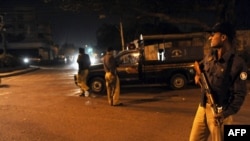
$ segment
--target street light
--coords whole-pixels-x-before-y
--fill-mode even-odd
[[[93,53],[93,49],[90,47],[87,48],[87,53],[90,54],[92,54]]]
[[[123,29],[122,19],[120,18],[118,31],[119,31],[121,39],[121,42],[122,50],[125,50],[124,36]],[[106,17],[106,15],[104,14],[100,14],[99,17],[99,19],[105,19]]]
[[[120,34],[121,38],[122,50],[125,50],[124,40],[123,27],[121,19],[120,20]]]

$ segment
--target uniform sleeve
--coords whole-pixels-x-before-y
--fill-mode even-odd
[[[225,117],[229,117],[227,116],[237,113],[240,109],[245,99],[247,92],[247,67],[243,60],[239,62],[234,64],[235,66],[231,69],[235,69],[236,71],[235,75],[233,75],[233,79],[234,79],[232,88],[233,87],[231,96],[229,100],[230,101],[229,104],[223,113]]]
[[[81,59],[80,60],[81,56],[79,54],[77,58],[77,63],[80,63]]]

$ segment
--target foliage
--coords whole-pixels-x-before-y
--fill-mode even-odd
[[[191,32],[201,31],[209,27],[213,24],[218,21],[229,21],[235,24],[236,20],[235,11],[235,6],[238,1],[232,0],[162,0],[107,0],[44,0],[45,3],[51,4],[57,6],[58,4],[60,8],[66,11],[83,12],[91,12],[95,13],[99,16],[100,20],[109,16],[114,16],[120,17],[120,21],[123,22],[124,36],[126,43],[136,38],[141,34],[162,34],[182,32],[189,32],[180,30],[189,28]],[[116,25],[109,25],[106,29],[103,27],[107,27],[107,24],[101,27],[97,32],[98,47],[112,46],[116,46],[116,48],[120,48],[122,44],[118,42],[121,41],[119,32],[111,26],[120,27]],[[207,17],[203,18],[205,14]],[[111,31],[104,31],[109,30]]]
[[[103,52],[106,48],[111,47],[112,47],[117,50],[121,50],[121,39],[119,35],[119,32],[116,26],[115,25],[105,24],[103,25],[98,29],[97,34],[97,46],[99,46]]]
[[[174,24],[194,24],[203,27],[207,27],[207,23],[198,18],[193,18],[195,14],[199,14],[203,15],[209,12],[215,13],[214,18],[216,20],[231,20],[229,21],[235,20],[235,15],[234,13],[236,1],[234,0],[166,0],[168,1],[157,0],[151,1],[153,0],[104,0],[106,1],[100,0],[43,0],[47,3],[58,5],[62,9],[68,11],[73,11],[77,12],[82,11],[89,11],[97,13],[103,17],[111,15],[116,15],[126,19],[143,20],[143,19],[154,22],[157,21],[162,21]]]

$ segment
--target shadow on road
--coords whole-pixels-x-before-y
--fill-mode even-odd
[[[0,88],[9,88],[10,86],[6,84],[2,84],[1,86],[0,84]]]
[[[121,88],[121,94],[127,94],[136,93],[141,94],[139,93],[148,94],[157,94],[165,92],[170,92],[177,91],[170,88],[162,86],[158,86],[160,87],[139,87],[125,88]],[[199,88],[198,86],[194,85],[187,85],[189,86],[185,86],[187,87],[180,90],[183,90],[195,89]]]

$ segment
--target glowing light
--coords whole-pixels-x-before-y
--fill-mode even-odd
[[[96,58],[93,56],[90,57],[91,64],[95,64],[96,62]]]
[[[29,64],[29,59],[27,58],[23,58],[23,62],[27,64],[28,62]]]
[[[89,54],[93,52],[93,49],[90,47],[89,46],[87,51]]]

